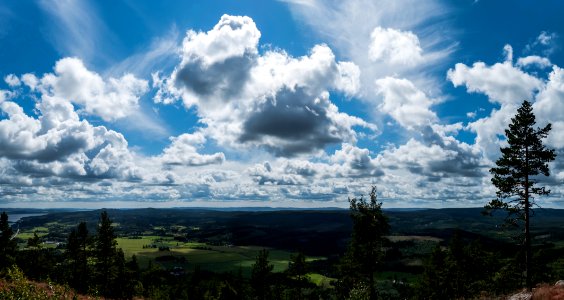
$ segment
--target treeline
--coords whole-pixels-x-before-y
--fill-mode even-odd
[[[291,257],[287,270],[283,272],[273,272],[268,250],[262,250],[257,255],[249,277],[243,276],[242,270],[225,273],[217,273],[197,268],[188,272],[182,270],[164,269],[153,263],[141,269],[136,258],[126,259],[122,250],[117,247],[116,236],[112,222],[106,211],[101,212],[97,226],[92,232],[83,221],[69,232],[65,244],[58,248],[44,248],[37,234],[28,239],[26,248],[19,249],[5,212],[0,215],[0,276],[9,283],[11,279],[22,283],[23,273],[29,279],[39,282],[48,282],[72,289],[80,294],[117,299],[145,298],[150,299],[470,299],[482,296],[488,297],[511,293],[524,285],[522,260],[523,252],[518,252],[513,256],[485,247],[477,240],[472,240],[455,234],[448,244],[439,244],[424,262],[424,269],[415,282],[397,278],[382,281],[381,272],[390,270],[388,263],[394,259],[396,245],[386,238],[390,231],[388,220],[376,198],[376,190],[372,189],[368,198],[350,198],[350,211],[353,227],[351,239],[347,251],[338,258],[320,262],[306,262],[304,253],[297,253]],[[564,254],[550,245],[545,247],[536,247],[536,263],[533,275],[534,282],[550,282],[562,275],[551,264]],[[330,286],[319,286],[311,282],[308,274],[314,270],[334,279]],[[23,296],[8,296],[1,290],[8,287],[0,282],[0,296],[9,299],[39,299],[36,294],[27,298]]]
[[[91,233],[83,221],[70,231],[65,245],[61,248],[43,248],[40,238],[36,234],[28,240],[26,248],[19,249],[8,221],[8,216],[4,211],[1,215],[0,228],[0,276],[6,280],[22,283],[22,274],[34,281],[54,283],[71,288],[79,294],[97,296],[114,299],[131,299],[135,297],[154,299],[313,299],[330,298],[329,291],[314,284],[307,279],[308,267],[303,253],[299,253],[291,257],[287,271],[279,273],[273,273],[273,265],[268,261],[269,251],[264,249],[258,253],[250,278],[245,278],[241,271],[222,274],[203,270],[197,268],[188,274],[182,271],[164,269],[150,262],[148,267],[141,269],[135,256],[127,261],[122,250],[117,247],[116,236],[111,220],[105,210],[100,215],[95,234]],[[25,293],[7,293],[3,288],[18,288],[0,283],[0,296],[12,299],[52,299],[39,292],[30,293],[29,285],[24,286]]]

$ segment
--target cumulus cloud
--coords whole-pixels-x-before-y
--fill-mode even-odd
[[[336,150],[334,154],[330,158],[331,162],[339,164],[345,168],[344,173],[342,169],[340,173],[347,177],[349,176],[358,177],[380,176],[384,175],[383,171],[377,166],[375,159],[370,156],[370,150],[363,148],[359,148],[350,144],[343,143],[340,150]]]
[[[562,113],[564,110],[564,69],[554,65],[552,72],[549,75],[548,81],[545,87],[541,91],[536,98],[536,102],[532,105],[537,118],[537,122],[543,124],[547,122],[552,122],[553,128],[549,136],[548,142],[551,146],[559,148],[564,148],[564,134],[562,134],[564,127],[564,114]]]
[[[32,91],[36,89],[37,85],[39,84],[39,80],[38,79],[34,74],[30,73],[26,73],[21,76],[21,82],[22,82],[32,90]]]
[[[406,128],[411,129],[419,126],[433,124],[437,119],[437,115],[428,108],[434,103],[409,80],[389,77],[376,80],[376,91],[383,96],[383,101],[378,108],[383,112],[390,114],[399,124]]]
[[[353,126],[359,126],[374,130],[375,126],[359,118],[340,112],[330,99],[330,91],[339,91],[352,96],[359,87],[359,68],[350,62],[337,62],[331,49],[325,45],[316,45],[308,56],[295,58],[280,50],[270,50],[260,56],[257,49],[260,33],[251,18],[225,15],[209,32],[188,31],[181,52],[182,60],[169,77],[162,78],[154,74],[154,81],[159,90],[154,98],[156,102],[170,103],[180,97],[187,108],[195,106],[202,123],[206,125],[205,133],[225,146],[236,147],[249,146],[263,148],[279,156],[292,156],[302,153],[310,153],[321,149],[327,145],[347,141],[353,142],[357,139]]]
[[[16,87],[21,85],[21,82],[17,76],[13,74],[9,74],[4,77],[4,81],[11,87]]]
[[[406,144],[400,146],[384,150],[377,158],[378,164],[385,168],[398,169],[405,169],[414,174],[425,176],[428,181],[438,181],[445,178],[456,177],[480,177],[485,176],[484,167],[487,166],[483,160],[481,151],[465,143],[460,142],[451,137],[440,134],[427,127],[423,142],[411,138]]]
[[[514,67],[510,61],[496,64],[489,66],[482,62],[476,62],[470,67],[461,63],[457,63],[453,69],[449,69],[447,73],[447,78],[452,82],[455,87],[461,86],[465,86],[469,92],[479,92],[487,95],[492,102],[504,103],[520,103],[526,99],[531,99],[535,91],[538,91],[542,86],[542,81],[535,77],[526,73],[519,69]]]
[[[403,31],[390,28],[383,28],[379,26],[373,30],[371,37],[371,43],[369,47],[369,56],[371,60],[387,63],[394,65],[414,65],[422,61],[422,51],[418,37],[412,31]]]
[[[0,110],[7,115],[6,119],[0,121],[0,141],[3,146],[0,150],[0,156],[11,160],[15,169],[24,174],[32,174],[36,176],[46,176],[50,175],[67,177],[80,176],[109,176],[113,178],[132,178],[135,168],[133,164],[125,165],[129,161],[123,158],[128,154],[127,143],[121,134],[101,126],[93,126],[85,120],[80,120],[72,105],[63,99],[44,95],[36,105],[39,117],[35,118],[25,114],[23,108],[11,100],[0,103]],[[109,162],[105,160],[113,157],[104,153],[113,150],[122,152],[120,158]],[[107,164],[103,170],[98,167],[103,163]],[[115,172],[116,167],[123,170],[119,172]]]
[[[269,162],[265,162],[262,164],[258,164],[252,167],[247,170],[248,174],[260,185],[291,185],[306,184],[307,182],[303,177],[297,174],[286,173],[283,169],[278,170],[274,170]]]
[[[55,97],[66,99],[81,106],[86,113],[96,115],[107,121],[111,121],[126,117],[138,109],[139,97],[148,91],[148,84],[146,80],[138,79],[134,76],[130,74],[126,74],[119,78],[110,77],[108,80],[104,80],[100,75],[87,69],[81,60],[76,58],[63,58],[57,62],[54,69],[55,73],[49,73],[44,75],[40,80],[39,89],[45,94]],[[28,78],[27,82],[30,87],[35,86],[34,80]]]
[[[225,155],[220,152],[212,154],[199,154],[197,148],[204,144],[206,140],[204,136],[200,131],[192,134],[185,133],[177,137],[171,137],[171,145],[164,149],[162,154],[159,158],[161,162],[167,165],[204,166],[202,165],[217,164],[222,164],[225,160]]]
[[[222,101],[227,101],[240,92],[249,75],[249,71],[256,59],[258,41],[260,37],[260,33],[252,19],[248,17],[233,16],[223,15],[213,29],[207,32],[197,32],[189,30],[184,39],[181,50],[181,62],[171,76],[174,91],[182,93],[182,97],[186,108],[199,103],[200,97],[205,97],[209,107],[220,105]]]
[[[499,148],[506,145],[503,138],[504,132],[523,100],[529,100],[533,102],[533,107],[539,126],[543,126],[549,122],[554,126],[546,141],[547,145],[554,148],[558,151],[564,147],[564,140],[561,133],[564,128],[564,118],[561,112],[564,111],[564,106],[561,100],[564,96],[564,72],[560,67],[553,65],[552,70],[548,75],[548,79],[544,79],[535,73],[528,73],[524,70],[514,67],[509,60],[502,63],[497,63],[492,66],[487,66],[483,63],[477,62],[471,67],[461,64],[457,64],[454,69],[449,70],[448,77],[455,86],[464,85],[468,91],[482,93],[488,96],[489,100],[500,104],[499,108],[493,109],[489,115],[469,123],[466,128],[476,133],[475,145],[492,164],[499,156]],[[529,56],[518,59],[517,66],[525,69],[529,66],[534,65],[539,68],[544,68],[551,65],[550,61],[546,58],[538,56]],[[552,36],[541,34],[535,44],[544,45],[551,43]],[[557,174],[561,171],[557,168],[560,164],[556,162],[553,166]],[[557,156],[557,161],[563,159]]]
[[[437,21],[449,13],[449,8],[439,1],[432,0],[423,2],[411,0],[364,0],[338,1],[334,0],[320,1],[286,1],[293,13],[339,53],[360,67],[360,90],[357,97],[372,104],[378,105],[381,100],[374,93],[374,80],[390,76],[408,79],[419,84],[423,84],[436,93],[440,92],[440,79],[429,77],[429,70],[441,67],[450,53],[456,48],[456,43],[450,39],[451,35],[442,22],[439,26]],[[378,112],[373,118],[379,118]]]

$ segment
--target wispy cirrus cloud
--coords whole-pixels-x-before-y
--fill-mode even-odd
[[[47,14],[50,20],[48,24],[47,39],[62,56],[70,56],[79,57],[87,62],[98,61],[106,62],[111,60],[111,48],[107,46],[118,42],[111,31],[102,20],[97,15],[95,7],[85,0],[40,0],[38,3],[39,7]]]

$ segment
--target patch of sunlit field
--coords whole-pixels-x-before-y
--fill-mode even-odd
[[[188,242],[182,242],[176,241],[171,238],[164,238],[156,236],[144,236],[140,238],[117,238],[118,246],[123,249],[125,255],[129,258],[133,255],[136,255],[138,261],[142,267],[146,267],[151,260],[154,264],[168,269],[176,267],[180,267],[188,271],[192,271],[196,268],[217,272],[242,272],[244,276],[248,276],[258,253],[264,247],[250,246],[221,246],[209,245],[204,243]],[[269,261],[274,267],[274,272],[280,272],[287,269],[292,252],[275,249],[269,249]],[[307,260],[310,261],[323,258],[317,257],[308,257]],[[152,245],[156,247],[147,247]]]

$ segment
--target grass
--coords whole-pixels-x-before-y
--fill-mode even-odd
[[[316,273],[310,273],[306,275],[309,280],[310,281],[318,286],[326,288],[330,288],[332,287],[331,282],[335,281],[335,279],[334,278],[330,278],[320,274]]]
[[[216,272],[237,272],[241,270],[244,276],[249,276],[252,266],[255,262],[256,256],[263,247],[249,246],[214,246],[203,243],[187,242],[179,242],[167,237],[151,236],[143,236],[137,239],[127,238],[117,238],[118,246],[123,249],[124,253],[128,258],[135,255],[141,267],[146,267],[150,260],[164,268],[170,268],[178,266],[192,271],[195,267]],[[287,269],[289,260],[292,253],[287,251],[273,249],[269,249],[269,258],[270,262],[274,267],[274,272],[280,272]],[[152,245],[169,247],[170,251],[161,251],[157,248],[143,248],[144,245]],[[159,257],[168,256],[170,259],[163,261],[154,261]],[[307,260],[310,261],[323,258],[317,257],[308,257]]]
[[[408,241],[432,241],[437,243],[442,241],[442,239],[440,238],[429,236],[421,236],[401,235],[395,235],[393,236],[387,236],[387,237],[391,242]]]

